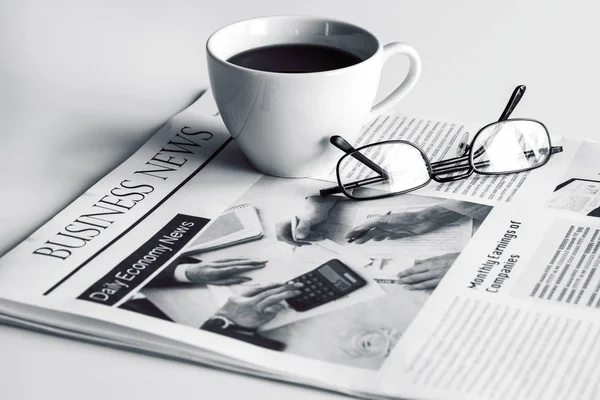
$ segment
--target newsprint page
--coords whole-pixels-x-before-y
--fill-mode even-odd
[[[333,390],[367,398],[470,399],[599,399],[600,395],[600,161],[600,144],[552,137],[553,143],[564,147],[545,167],[525,173],[500,176],[473,175],[470,179],[443,184],[434,183],[410,194],[369,201],[354,201],[342,196],[318,197],[319,189],[332,185],[331,175],[315,179],[277,179],[254,171],[230,139],[209,92],[186,110],[174,117],[136,153],[0,260],[0,321],[75,338]],[[433,161],[454,157],[480,126],[388,113],[363,126],[357,145],[392,139],[405,139],[418,144]],[[350,176],[361,171],[344,171]]]

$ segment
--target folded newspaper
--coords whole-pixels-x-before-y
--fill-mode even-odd
[[[285,180],[262,175],[250,168],[223,125],[210,93],[206,93],[194,104],[170,120],[142,148],[0,260],[0,321],[10,324],[92,342],[328,389],[366,398],[491,399],[597,399],[600,394],[600,250],[600,144],[562,139],[563,152],[541,169],[504,176],[480,176],[444,184],[433,183],[411,194],[363,202],[336,196],[321,199],[317,192],[333,178]],[[478,126],[387,113],[363,127],[357,145],[391,139],[405,139],[419,144],[433,161],[455,156],[464,138],[472,137]],[[410,234],[396,235],[407,222],[423,225]]]

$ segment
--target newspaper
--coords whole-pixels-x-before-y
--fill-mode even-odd
[[[600,323],[597,318],[600,302],[600,188],[600,144],[551,137],[565,149],[542,168],[530,172],[500,176],[475,175],[465,180],[428,186],[410,194],[369,201],[354,201],[341,196],[319,197],[319,189],[330,185],[331,175],[314,179],[279,179],[254,172],[227,133],[209,92],[168,122],[142,148],[0,260],[0,322],[117,347],[121,347],[371,398],[594,399],[600,391]],[[455,156],[480,126],[410,117],[390,112],[365,125],[356,145],[401,138],[418,144],[433,161]]]

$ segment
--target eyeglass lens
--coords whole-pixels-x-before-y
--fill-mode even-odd
[[[547,161],[550,155],[550,143],[549,136],[544,126],[537,121],[523,120],[510,120],[493,124],[486,127],[477,134],[472,144],[470,156],[475,172],[485,174],[508,173],[531,169],[543,164]]]
[[[430,179],[430,167],[427,160],[418,148],[408,143],[402,142],[387,142],[366,147],[346,155],[341,159],[338,165],[338,171],[340,183],[345,192],[355,198],[369,198],[404,192],[416,189],[428,183]],[[388,173],[387,179],[383,178],[380,174],[357,159],[356,154],[359,152],[372,161]]]

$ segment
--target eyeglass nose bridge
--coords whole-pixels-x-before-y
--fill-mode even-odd
[[[473,174],[474,170],[475,169],[471,166],[465,173],[459,175],[443,177],[439,176],[442,174],[435,174],[435,172],[431,174],[431,179],[439,183],[445,183],[459,180],[468,178],[469,177]]]

